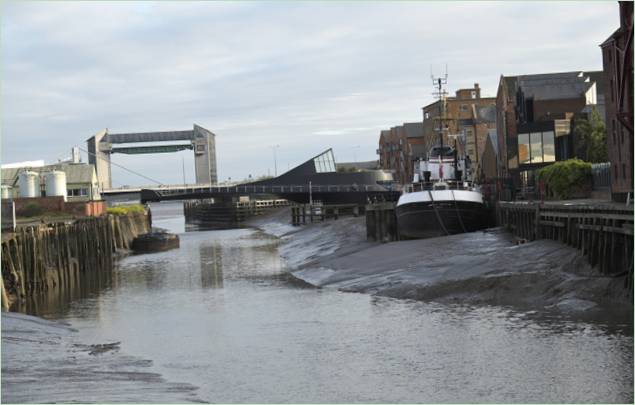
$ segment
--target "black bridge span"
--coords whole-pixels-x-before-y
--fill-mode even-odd
[[[230,186],[211,186],[187,187],[175,189],[141,189],[141,202],[211,198],[226,199],[237,196],[253,196],[274,195],[298,203],[307,203],[318,200],[325,204],[364,204],[370,201],[394,201],[398,199],[399,193],[393,190],[394,181],[390,173],[380,170],[341,172],[336,170],[336,165],[332,150],[328,149],[315,157],[277,177],[245,184]]]
[[[397,201],[400,192],[390,190],[378,185],[360,185],[356,184],[346,185],[286,185],[247,184],[234,186],[191,187],[174,189],[141,189],[141,203],[151,202],[215,198],[220,200],[240,196],[260,197],[274,195],[298,203],[308,203],[312,201],[320,201],[325,204],[338,204],[351,203],[364,204],[370,201]]]

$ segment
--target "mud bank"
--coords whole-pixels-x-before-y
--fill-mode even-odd
[[[78,341],[75,330],[64,324],[17,313],[2,313],[2,394],[1,399],[3,403],[57,403],[61,402],[88,403],[130,403],[134,402],[165,403],[200,402],[195,395],[196,388],[190,384],[167,382],[160,375],[150,371],[151,361],[129,356],[119,352],[119,342],[88,345]]]
[[[592,268],[578,250],[551,240],[540,240],[519,245],[514,245],[511,235],[500,229],[422,240],[401,241],[383,244],[366,241],[364,217],[351,217],[299,227],[289,226],[290,214],[286,209],[251,222],[251,225],[281,238],[280,252],[289,265],[292,275],[314,286],[336,288],[346,291],[367,293],[389,297],[455,303],[514,306],[528,309],[564,312],[578,315],[607,316],[607,311],[618,316],[632,319],[632,301],[624,287],[624,277],[607,277]]]

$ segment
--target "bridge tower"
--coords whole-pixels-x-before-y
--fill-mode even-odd
[[[187,149],[193,150],[195,159],[195,167],[196,183],[200,185],[217,184],[216,152],[215,147],[215,134],[200,126],[194,124],[192,130],[137,133],[128,133],[112,134],[106,129],[99,132],[87,140],[89,163],[95,166],[99,185],[102,190],[112,189],[111,166],[111,154],[116,153],[133,154],[166,153],[176,152]],[[183,141],[182,143],[165,145],[155,143],[168,141]],[[140,142],[151,144],[139,146]],[[131,143],[137,144],[133,146],[125,145]]]

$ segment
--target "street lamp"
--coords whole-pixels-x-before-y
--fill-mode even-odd
[[[274,161],[274,177],[277,177],[277,164],[276,149],[280,147],[280,145],[276,144],[277,145],[272,145],[271,147],[273,151]]]
[[[350,148],[355,149],[353,150],[354,156],[354,162],[356,163],[357,161],[356,152],[358,148],[359,150],[360,146],[361,145],[356,145]]]

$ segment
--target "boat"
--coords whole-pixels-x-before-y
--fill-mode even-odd
[[[421,159],[415,163],[413,183],[405,187],[395,207],[399,234],[401,238],[428,238],[475,231],[487,227],[488,212],[478,186],[469,181],[471,168],[469,158],[465,156],[459,157],[459,151],[457,147],[457,139],[463,139],[460,134],[454,135],[447,134],[447,138],[454,137],[454,147],[443,144],[444,132],[448,130],[446,114],[446,92],[442,86],[447,83],[447,72],[445,78],[433,78],[435,94],[439,99],[439,114],[436,125],[438,129],[439,142],[430,149],[425,160]]]
[[[456,149],[448,146],[439,145],[431,149],[428,160],[421,160],[416,162],[413,183],[405,188],[396,205],[396,214],[399,233],[402,238],[428,238],[475,231],[486,227],[487,212],[482,195],[478,187],[464,177],[470,163],[464,159],[458,159]]]

